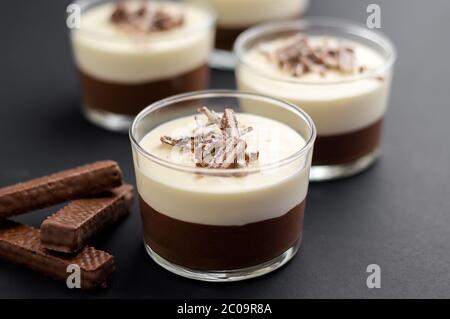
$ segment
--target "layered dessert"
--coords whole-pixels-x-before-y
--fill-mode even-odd
[[[216,48],[227,51],[231,51],[234,43],[239,34],[251,26],[265,22],[277,20],[292,19],[299,18],[306,10],[310,0],[188,0],[192,2],[205,3],[210,5],[217,11],[218,17],[216,40]]]
[[[195,270],[214,271],[227,271],[256,266],[274,259],[290,249],[296,249],[301,241],[305,201],[308,187],[310,152],[297,160],[286,164],[272,165],[292,156],[306,147],[307,143],[299,133],[284,123],[254,114],[235,113],[232,108],[226,108],[221,114],[204,107],[200,107],[198,115],[185,116],[168,121],[156,127],[146,134],[139,143],[140,151],[134,153],[137,183],[140,199],[145,243],[148,249],[173,264]]]
[[[305,32],[293,31],[269,37],[261,41],[254,41],[239,53],[240,59],[237,71],[238,86],[241,91],[258,92],[289,101],[305,110],[314,120],[318,134],[314,148],[313,167],[322,166],[345,165],[377,153],[380,142],[381,130],[390,88],[390,70],[386,57],[374,48],[359,41],[324,35],[309,35]],[[242,40],[241,47],[245,46]]]
[[[83,102],[88,117],[94,121],[102,115],[117,115],[129,120],[146,106],[157,100],[179,93],[204,89],[208,86],[208,68],[206,64],[214,38],[214,15],[205,9],[193,5],[167,1],[139,1],[135,0],[115,2],[104,0],[93,6],[88,7],[84,6],[81,18],[81,27],[72,31],[71,35],[75,57],[80,77]],[[105,126],[109,123],[97,123]]]

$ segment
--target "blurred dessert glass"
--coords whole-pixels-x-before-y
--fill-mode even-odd
[[[216,10],[217,14],[217,26],[215,46],[215,51],[211,58],[211,66],[223,69],[230,69],[234,68],[235,62],[231,52],[235,41],[239,34],[249,27],[262,23],[279,20],[296,19],[303,16],[309,5],[309,0],[187,0],[187,1],[210,6]]]
[[[312,118],[317,128],[317,139],[315,145],[311,173],[311,180],[315,181],[331,179],[353,175],[369,167],[379,155],[382,123],[386,112],[391,82],[392,71],[396,55],[393,45],[385,36],[349,22],[324,18],[316,18],[299,21],[274,23],[258,26],[244,32],[236,42],[235,51],[238,61],[236,72],[238,87],[242,91],[262,93],[289,101],[306,111]],[[255,106],[247,105],[244,111],[252,111]]]
[[[207,88],[209,72],[207,65],[207,61],[213,46],[215,14],[204,7],[169,0],[163,1],[130,0],[126,1],[98,0],[81,0],[73,3],[81,8],[81,24],[79,28],[72,29],[70,34],[75,58],[80,77],[82,101],[84,114],[92,122],[109,130],[127,131],[132,120],[142,109],[151,103],[172,95]]]

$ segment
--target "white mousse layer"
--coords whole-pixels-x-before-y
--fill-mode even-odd
[[[247,27],[253,25],[274,20],[299,16],[305,12],[309,4],[309,0],[188,0],[192,2],[207,4],[212,5],[212,7],[216,9],[218,16],[218,24],[220,27],[231,28]]]
[[[260,93],[290,101],[300,107],[310,115],[315,123],[319,135],[334,135],[351,132],[366,127],[382,118],[386,110],[391,78],[390,69],[380,75],[382,79],[375,77],[367,78],[363,80],[351,80],[355,76],[328,70],[323,77],[316,73],[309,73],[297,78],[284,74],[277,65],[268,62],[266,56],[261,53],[258,45],[248,51],[242,58],[243,63],[238,64],[236,75],[239,89],[243,91]],[[385,63],[383,57],[369,47],[356,43],[345,41],[354,47],[356,54],[356,66],[366,66],[369,70],[377,69]],[[280,40],[275,40],[265,45],[280,46]],[[313,37],[311,43],[323,41],[323,37]],[[336,41],[327,37],[330,44]]]
[[[232,175],[223,177],[206,175],[201,175],[179,171],[159,165],[135,151],[134,158],[138,190],[140,195],[147,204],[157,211],[168,216],[183,221],[211,225],[241,225],[278,217],[283,215],[301,203],[307,195],[310,160],[310,154],[291,163],[268,171],[261,170],[255,173],[241,176]],[[246,135],[249,147],[258,147],[260,156],[257,166],[275,162],[299,151],[305,144],[305,140],[294,130],[280,122],[253,115],[237,113],[237,117],[240,123],[253,127],[254,131]],[[143,138],[140,144],[146,151],[164,160],[195,167],[193,156],[182,156],[182,152],[159,142],[162,135],[185,136],[190,131],[186,127],[194,128],[194,116],[169,121],[154,129]]]
[[[115,8],[114,3],[108,3],[89,9],[81,15],[81,28],[72,32],[72,39],[75,57],[79,68],[84,72],[98,79],[122,83],[139,83],[167,79],[193,70],[206,63],[212,47],[214,38],[214,25],[208,24],[213,18],[210,12],[196,6],[186,4],[165,2],[154,2],[155,5],[163,6],[166,10],[184,13],[184,21],[183,26],[167,31],[155,32],[145,35],[139,35],[126,33],[111,22],[110,18]]]

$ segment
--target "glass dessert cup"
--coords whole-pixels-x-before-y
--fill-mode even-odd
[[[380,153],[381,129],[388,102],[392,72],[396,54],[394,46],[385,36],[350,22],[327,18],[312,18],[299,21],[274,23],[258,26],[248,30],[239,37],[235,45],[235,54],[237,58],[236,77],[239,90],[249,92],[261,93],[290,102],[300,107],[310,115],[316,125],[317,133],[311,171],[311,181],[323,181],[352,176],[368,168],[376,159]],[[299,33],[305,34],[311,38],[324,39],[335,39],[340,43],[352,43],[355,47],[357,62],[359,52],[370,52],[369,57],[375,57],[379,62],[376,67],[345,76],[330,78],[317,76],[314,80],[282,74],[273,71],[274,66],[265,66],[271,63],[254,64],[255,58],[250,59],[262,43],[266,43]]]
[[[80,0],[74,2],[81,10],[80,27],[71,29],[70,34],[74,56],[80,80],[83,113],[88,120],[99,126],[112,131],[127,132],[134,117],[144,108],[150,104],[166,97],[195,90],[202,90],[208,88],[209,76],[208,59],[211,53],[214,39],[215,15],[211,10],[191,4],[185,4],[170,0],[149,2],[154,6],[182,15],[181,25],[165,30],[150,31],[138,33],[130,28],[126,29],[113,20],[113,13],[118,9],[116,0]],[[129,0],[122,3],[135,10],[140,6],[147,4],[147,0]]]
[[[216,69],[231,70],[235,68],[235,60],[232,52],[234,43],[240,33],[251,27],[261,23],[278,20],[297,19],[301,17],[307,9],[309,5],[309,0],[187,0],[190,2],[211,6],[214,8],[217,13],[218,19],[216,33],[215,49],[210,60],[210,65]]]
[[[145,249],[154,261],[166,269],[181,276],[204,281],[238,281],[264,275],[282,266],[295,255],[301,243],[304,211],[309,179],[309,173],[315,136],[315,127],[308,115],[296,107],[285,102],[261,95],[220,90],[189,93],[169,98],[152,104],[138,115],[131,126],[130,133],[144,235]],[[259,157],[260,164],[241,168],[218,168],[200,167],[172,161],[153,150],[162,150],[167,145],[162,145],[156,132],[166,125],[196,114],[198,107],[205,105],[219,113],[230,107],[236,111],[238,119],[245,117],[274,125],[262,125],[252,128],[258,138],[276,139],[287,130],[301,142],[294,147],[284,149],[283,154],[268,161],[264,159],[266,148],[261,149]],[[265,106],[245,115],[240,113],[244,104],[260,104]],[[273,109],[280,117],[267,118],[259,110]],[[279,143],[272,143],[271,154],[278,154]]]

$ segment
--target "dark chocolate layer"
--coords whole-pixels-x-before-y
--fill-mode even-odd
[[[244,31],[254,25],[235,27],[224,27],[219,25],[216,30],[216,36],[215,47],[222,50],[231,51],[233,50],[234,43],[238,36]],[[293,20],[301,18],[302,15],[295,15],[291,17],[285,18],[285,20]]]
[[[367,127],[353,132],[338,135],[326,136],[317,136],[314,147],[313,158],[312,165],[333,165],[349,163],[373,152],[379,147],[381,136],[382,124],[383,120],[381,119]]]
[[[168,79],[136,84],[117,83],[97,79],[79,70],[81,84],[82,96],[85,105],[98,110],[112,113],[132,116],[136,115],[145,107],[154,102],[173,95],[184,93],[192,91],[203,90],[208,87],[209,75],[208,65],[204,64],[199,67],[186,73],[180,74]]]
[[[178,265],[200,270],[231,270],[253,266],[272,259],[280,255],[301,239],[305,202],[303,202],[287,213],[280,217],[239,226],[223,226],[207,225],[187,222],[169,217],[156,211],[140,198],[141,216],[142,216],[145,242],[157,253],[164,258]]]
[[[228,51],[232,51],[234,43],[236,39],[240,34],[241,33],[247,29],[246,27],[232,28],[226,28],[218,26],[216,33],[216,37],[215,48]]]

